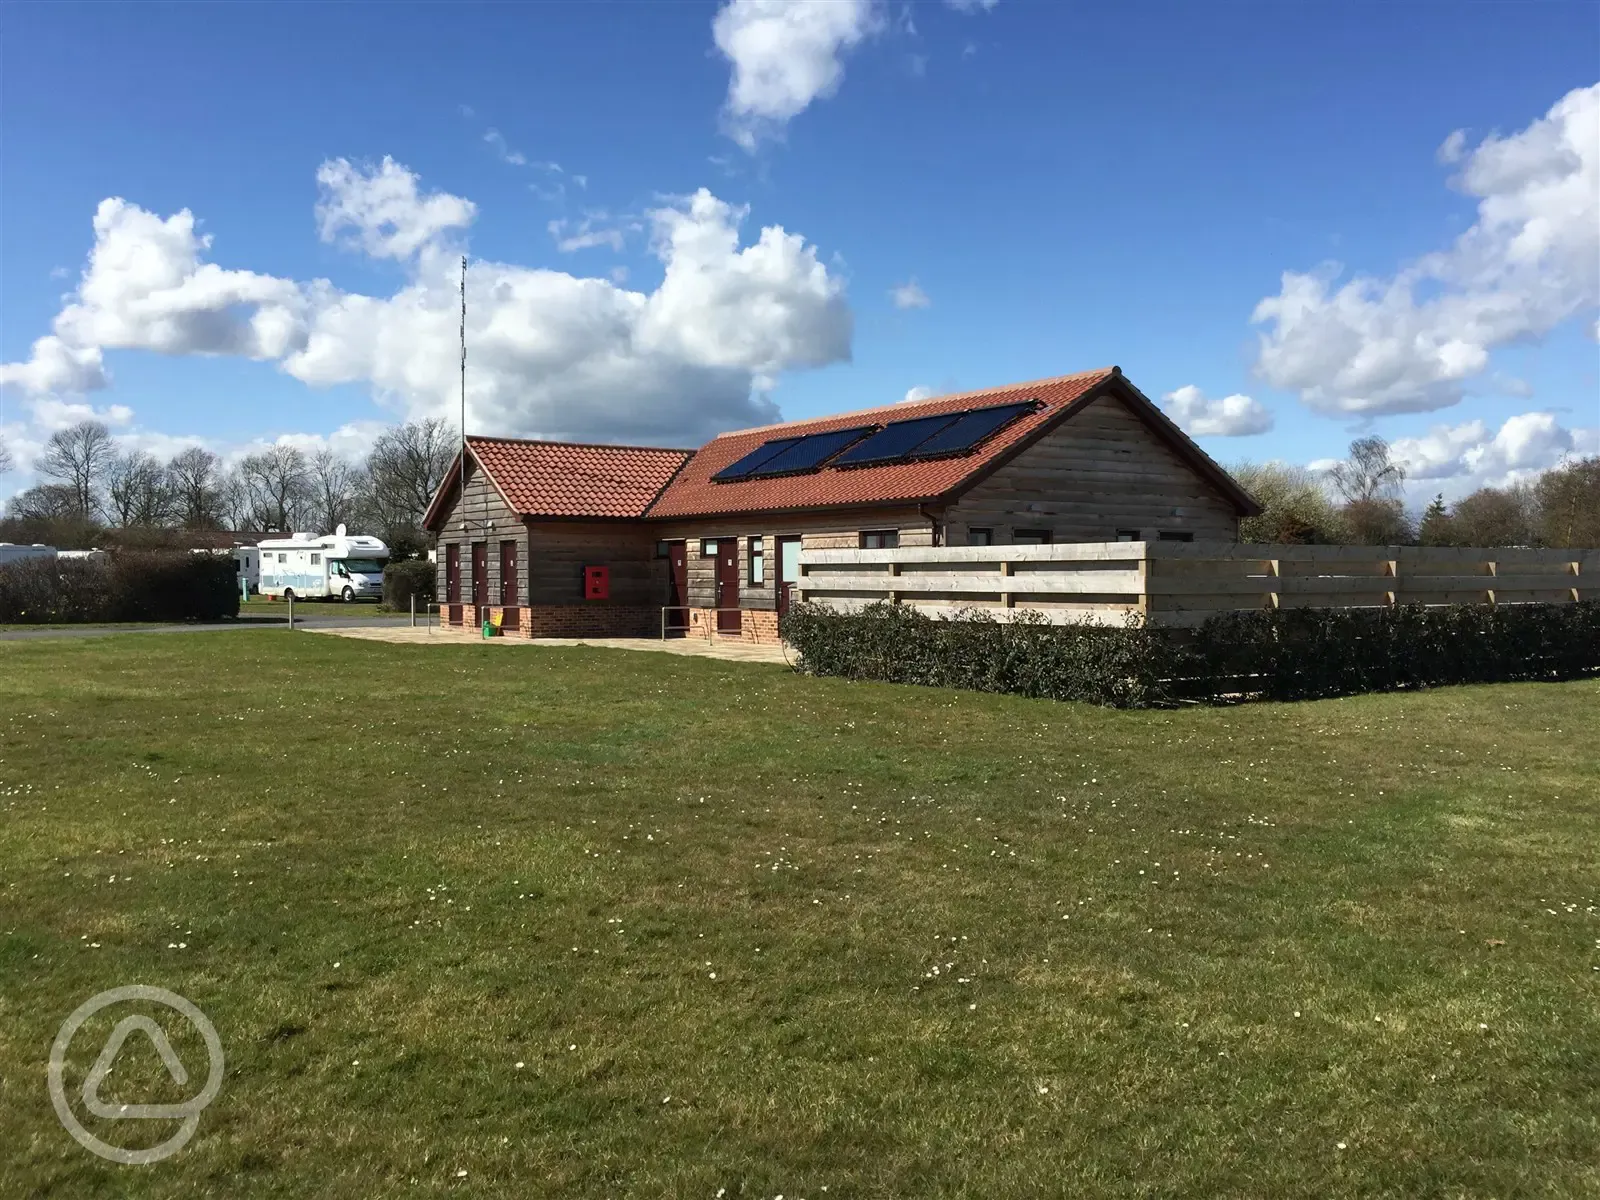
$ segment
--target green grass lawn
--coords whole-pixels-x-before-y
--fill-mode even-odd
[[[1301,704],[1138,712],[798,677],[780,668],[605,650],[394,646],[269,630],[0,646],[0,1196],[573,1197],[1483,1197],[1600,1195],[1600,684],[1510,685]],[[122,1168],[93,1157],[66,1136],[47,1099],[44,1065],[60,1022],[94,992],[131,982],[171,987],[210,1015],[227,1050],[227,1079],[189,1146],[163,1164]],[[105,1091],[123,1102],[151,1100],[161,1066],[133,1043]],[[116,1015],[103,1012],[74,1041],[68,1093],[76,1092]],[[106,1140],[148,1146],[174,1122],[98,1122]]]

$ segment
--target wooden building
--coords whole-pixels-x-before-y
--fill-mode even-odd
[[[1114,367],[1091,372],[725,434],[694,451],[469,437],[465,465],[458,458],[424,520],[439,542],[439,593],[451,620],[474,624],[498,607],[506,629],[529,635],[659,635],[663,628],[770,642],[796,577],[799,549],[1213,539],[1236,540],[1240,518],[1258,511],[1253,499]]]

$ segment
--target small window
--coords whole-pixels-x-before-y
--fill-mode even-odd
[[[751,584],[759,585],[764,584],[765,575],[764,554],[764,538],[757,536],[749,538],[749,579]]]
[[[656,544],[656,549],[655,556],[659,559],[666,559],[670,557],[671,547],[671,543],[666,540],[659,540]]]
[[[718,544],[717,539],[708,539],[702,539],[700,553],[702,557],[715,558],[718,552]]]
[[[321,564],[321,555],[317,553],[312,553],[310,556],[310,565],[315,566]]]
[[[972,546],[989,546],[993,544],[993,530],[989,528],[975,528],[968,528],[967,537],[967,545]]]
[[[897,548],[899,544],[899,530],[875,530],[873,531],[861,531],[860,536],[860,548],[867,549],[884,549]]]
[[[1178,542],[1192,542],[1194,539],[1194,533],[1186,531],[1163,531],[1159,533],[1159,541]]]
[[[1119,529],[1116,532],[1115,540],[1119,542],[1134,542],[1142,540],[1138,530]]]
[[[1052,531],[1047,529],[1019,529],[1013,530],[1013,543],[1021,545],[1047,545],[1052,543]]]
[[[277,562],[282,563],[286,563],[287,559],[287,553],[277,553]]]

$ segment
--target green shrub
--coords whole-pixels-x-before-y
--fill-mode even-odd
[[[182,552],[121,552],[100,560],[27,559],[0,567],[0,623],[77,623],[101,621],[165,621],[210,620],[237,616],[239,601],[233,558]]]
[[[393,611],[407,611],[414,595],[418,610],[425,610],[428,603],[435,598],[436,565],[422,558],[388,562],[384,570],[383,605]]]
[[[814,674],[1077,700],[1121,707],[1139,707],[1185,700],[1302,699],[1462,683],[1574,679],[1600,672],[1600,601],[1580,604],[1329,610],[1272,610],[1220,614],[1194,632],[1141,626],[1052,625],[1040,614],[1023,612],[1003,623],[978,610],[934,620],[907,606],[878,603],[851,615],[815,605],[797,605],[781,622],[780,633],[800,654],[802,669]]]

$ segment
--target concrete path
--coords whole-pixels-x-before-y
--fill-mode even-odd
[[[652,638],[541,638],[501,637],[485,639],[475,630],[433,626],[355,625],[331,622],[307,627],[310,632],[367,640],[420,645],[483,644],[512,647],[559,647],[584,646],[658,652],[723,660],[786,664],[794,655],[782,647],[729,640],[710,641],[692,637],[664,640]]]
[[[0,630],[0,641],[20,641],[59,638],[87,638],[126,634],[176,634],[255,629],[286,630],[286,619],[277,620],[250,618],[235,622],[130,625],[57,625]],[[392,617],[303,617],[297,612],[295,620],[296,631],[321,631],[329,629],[379,629],[398,620]]]

